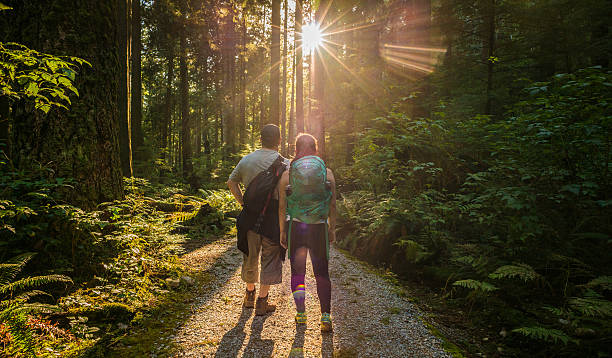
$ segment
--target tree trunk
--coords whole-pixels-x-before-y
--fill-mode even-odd
[[[288,146],[287,155],[292,156],[294,152],[295,130],[295,109],[294,105],[295,85],[295,75],[296,71],[295,62],[295,55],[293,58],[294,62],[293,63],[293,67],[291,85],[290,113],[288,128]]]
[[[495,0],[489,0],[486,12],[486,17],[485,24],[486,22],[487,39],[486,44],[487,54],[486,64],[487,62],[487,80],[486,95],[485,114],[489,115],[492,114],[492,92],[493,84],[494,58],[495,46],[496,16],[495,12],[496,8]]]
[[[325,74],[323,62],[327,57],[324,50],[320,47],[315,49],[313,56],[314,56],[314,99],[313,108],[309,120],[312,129],[312,133],[318,141],[318,146],[319,156],[325,160],[326,156],[325,149],[325,118],[326,102],[324,97],[325,93]],[[315,21],[324,29],[326,15],[329,6],[328,0],[321,0],[315,15]]]
[[[222,57],[221,59],[223,67],[223,83],[222,87],[223,95],[223,110],[222,135],[224,146],[224,153],[226,156],[230,153],[235,152],[235,128],[236,123],[235,116],[236,112],[235,99],[235,31],[233,19],[233,10],[228,15],[221,19],[222,23]]]
[[[247,9],[243,8],[242,13],[242,34],[241,38],[242,42],[241,46],[240,65],[239,69],[240,71],[239,77],[240,85],[240,98],[239,121],[239,126],[240,146],[244,145],[246,142],[246,72],[245,74],[246,66],[246,50],[247,39],[246,16],[246,10]]]
[[[30,2],[16,1],[9,3],[14,9],[0,19],[0,27],[9,39],[39,51],[60,56],[75,56],[89,60],[92,66],[83,66],[76,76],[75,85],[81,96],[72,96],[70,110],[51,110],[48,115],[13,107],[14,125],[11,129],[12,161],[17,170],[26,170],[44,165],[47,175],[59,178],[74,178],[74,190],[66,190],[63,200],[87,209],[94,208],[97,203],[123,198],[123,187],[119,143],[119,121],[120,93],[127,93],[127,1],[121,0],[104,2],[91,0],[85,0],[76,2],[67,0],[50,0],[43,2]],[[127,104],[123,102],[122,118],[126,120]],[[32,23],[34,18],[36,26],[18,26],[17,24]]]
[[[180,69],[180,92],[181,114],[181,133],[180,138],[182,159],[183,165],[182,171],[183,179],[190,182],[192,178],[191,147],[189,109],[189,89],[188,76],[187,59],[186,26],[186,19],[185,15],[187,7],[186,4],[186,0],[181,0],[181,11],[183,14],[183,24],[181,25],[180,44],[180,61],[179,65]]]
[[[162,160],[166,158],[166,154],[170,153],[168,143],[169,130],[171,127],[171,118],[173,110],[172,99],[172,86],[174,74],[174,47],[172,43],[168,48],[167,63],[167,77],[164,110],[164,116],[161,122],[161,134],[160,153],[160,157]]]
[[[130,177],[133,175],[132,168],[132,159],[130,123],[129,80],[129,34],[128,30],[129,22],[129,0],[118,0],[117,16],[119,49],[118,53],[120,69],[118,83],[119,88],[118,93],[119,131],[120,156],[122,173],[123,177]]]
[[[304,105],[303,98],[304,100],[303,91],[304,86],[303,83],[303,64],[302,33],[303,11],[303,0],[296,0],[295,27],[295,49],[296,73],[295,77],[296,99],[295,109],[296,127],[297,134],[305,131],[304,124]]]
[[[284,19],[283,46],[283,53],[282,58],[283,66],[282,89],[281,106],[280,110],[281,114],[280,120],[281,128],[281,152],[286,155],[286,112],[287,82],[287,61],[288,43],[287,39],[288,17],[288,1],[286,0],[284,2]]]
[[[271,28],[271,51],[270,82],[270,117],[268,122],[272,124],[279,125],[280,116],[279,105],[280,93],[279,89],[280,79],[280,0],[272,0]]]
[[[141,7],[140,0],[132,0],[132,17],[131,21],[132,29],[132,37],[131,41],[132,45],[131,54],[132,61],[131,74],[131,136],[132,140],[133,156],[135,160],[143,160],[143,156],[144,136],[142,126],[142,90],[141,67],[141,51],[142,47],[141,36],[141,20],[140,9]]]

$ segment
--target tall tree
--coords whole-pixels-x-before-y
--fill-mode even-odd
[[[293,155],[295,135],[295,109],[294,105],[295,91],[295,75],[296,71],[295,64],[295,55],[293,58],[293,66],[291,85],[290,113],[288,125],[288,148],[286,153],[290,156]]]
[[[239,117],[239,128],[240,144],[242,145],[246,143],[246,94],[246,64],[247,40],[247,22],[246,24],[247,10],[244,6],[242,10],[241,43],[241,47],[239,73],[240,100]]]
[[[325,72],[323,64],[327,57],[325,50],[319,45],[315,50],[313,55],[314,73],[314,98],[313,109],[309,116],[309,122],[311,127],[312,133],[318,141],[318,146],[319,154],[322,158],[326,159],[325,146],[325,112],[326,108],[325,93]],[[329,0],[321,0],[315,14],[315,21],[321,28],[325,28],[327,13],[329,9]]]
[[[287,88],[287,61],[288,43],[287,39],[288,17],[288,1],[286,0],[284,2],[284,18],[283,41],[283,53],[282,58],[283,66],[282,89],[281,106],[280,110],[281,114],[280,122],[281,126],[281,151],[286,154],[286,110]]]
[[[120,68],[118,82],[118,92],[119,130],[119,139],[121,167],[123,176],[130,177],[133,175],[132,168],[132,153],[130,128],[129,73],[129,33],[128,29],[129,25],[129,0],[119,0],[117,10],[117,32],[119,45],[118,54]]]
[[[484,23],[483,36],[485,44],[483,48],[485,60],[487,64],[487,74],[486,95],[486,99],[484,113],[487,114],[492,114],[492,100],[493,78],[494,65],[496,61],[494,55],[495,51],[496,21],[496,0],[487,0],[485,4],[485,19]]]
[[[15,41],[42,52],[60,55],[81,57],[88,60],[92,66],[84,66],[76,77],[75,85],[79,92],[79,97],[72,96],[70,110],[53,110],[46,114],[30,111],[24,105],[12,113],[14,121],[11,130],[13,163],[20,171],[44,165],[47,174],[60,178],[74,178],[74,190],[66,191],[69,201],[90,209],[100,202],[118,199],[123,196],[123,184],[119,148],[119,117],[120,91],[127,90],[127,37],[124,31],[127,25],[126,0],[116,0],[105,2],[86,0],[76,2],[69,0],[52,0],[43,2],[1,1],[14,9],[9,14],[0,16],[0,41]],[[32,23],[32,19],[36,19],[36,26],[23,26]],[[71,39],[64,41],[57,40],[62,38]],[[51,12],[54,16],[45,16]]]
[[[191,150],[191,137],[189,111],[189,85],[187,61],[187,31],[186,27],[187,17],[187,0],[181,0],[181,8],[182,22],[180,30],[180,44],[179,65],[180,87],[179,91],[180,95],[181,125],[180,139],[181,147],[181,155],[183,166],[182,175],[183,173],[183,179],[191,181],[193,171],[191,159],[192,155]]]
[[[174,60],[175,56],[173,43],[167,50],[166,61],[167,67],[166,87],[164,101],[164,111],[160,126],[161,135],[160,146],[160,155],[161,159],[165,159],[167,153],[170,158],[169,151],[169,141],[168,141],[173,109],[173,91],[172,86],[174,79]]]
[[[279,124],[280,116],[279,106],[280,94],[280,87],[279,89],[280,81],[280,0],[272,0],[271,27],[271,47],[270,86],[270,114],[269,123],[277,125]]]
[[[231,2],[221,18],[221,59],[223,68],[222,73],[223,108],[222,129],[223,141],[225,145],[224,149],[226,154],[235,152],[235,128],[236,122],[235,117],[236,113],[235,98],[235,61],[236,39],[236,31],[234,21],[234,6]]]
[[[132,0],[132,13],[131,24],[132,28],[131,37],[131,75],[131,134],[133,154],[134,159],[138,160],[142,160],[142,152],[144,144],[144,136],[142,126],[142,88],[141,65],[142,40],[141,37],[141,4],[140,0]]]
[[[296,131],[299,133],[304,132],[304,116],[303,87],[304,89],[303,80],[303,49],[302,36],[303,14],[303,0],[296,0],[295,25],[295,37],[294,35],[295,42],[294,47],[296,66],[295,84],[296,92],[295,117],[296,119]]]

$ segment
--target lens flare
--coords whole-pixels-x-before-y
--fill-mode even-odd
[[[302,44],[305,51],[310,52],[322,44],[323,40],[323,35],[319,25],[313,22],[305,25],[302,28]]]

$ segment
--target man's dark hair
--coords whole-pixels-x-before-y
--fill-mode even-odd
[[[279,145],[280,139],[280,128],[273,124],[266,124],[261,130],[261,138],[262,146],[266,148],[274,148]]]

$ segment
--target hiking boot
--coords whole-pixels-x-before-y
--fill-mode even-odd
[[[258,297],[256,303],[256,315],[260,316],[262,315],[266,315],[267,313],[274,312],[276,308],[276,306],[268,303],[268,297],[270,296],[263,297],[265,298]]]
[[[246,308],[254,308],[255,306],[255,289],[254,289],[251,291],[250,292],[247,288],[243,303],[243,306]]]
[[[307,317],[305,312],[297,312],[296,317],[295,315],[295,320],[296,324],[306,324],[307,320]]]
[[[321,331],[324,332],[331,332],[333,329],[332,324],[331,317],[329,313],[323,313],[321,319]]]

